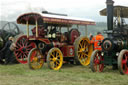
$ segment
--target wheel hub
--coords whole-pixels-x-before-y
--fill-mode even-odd
[[[22,50],[24,52],[26,52],[26,48],[23,47]]]
[[[85,50],[82,48],[80,51],[80,52],[84,52]]]
[[[39,59],[36,57],[34,57],[34,61],[37,61]]]
[[[58,58],[53,58],[53,61],[56,61],[57,59]]]

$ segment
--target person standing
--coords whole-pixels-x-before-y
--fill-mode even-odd
[[[14,60],[12,47],[15,47],[10,45],[13,45],[13,40],[14,38],[13,37],[9,37],[7,43],[6,41],[4,48],[0,51],[2,52],[5,59],[5,64],[9,64],[13,63]],[[10,48],[11,46],[11,50]]]
[[[91,33],[89,36],[90,41],[91,40],[93,39],[93,35]]]
[[[94,46],[94,50],[102,50],[101,46],[100,43],[101,45],[103,38],[104,40],[104,36],[100,33],[102,32],[97,32],[97,35],[96,36],[92,38],[91,42]]]

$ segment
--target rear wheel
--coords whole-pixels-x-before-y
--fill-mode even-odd
[[[128,50],[122,50],[119,55],[118,58],[118,68],[121,74],[128,74]]]
[[[34,48],[29,52],[28,59],[28,64],[30,69],[39,69],[43,66],[44,62],[44,58],[39,49],[35,48]]]
[[[18,35],[16,38],[15,42],[16,46],[16,50],[14,52],[15,55],[17,60],[19,60],[17,61],[23,64],[26,64],[27,62],[28,54],[31,49],[36,47],[36,44],[33,42],[29,42],[26,35]]]
[[[79,37],[75,40],[74,44],[75,50],[75,58],[76,64],[82,64],[84,66],[88,66],[86,65],[90,64],[90,57],[93,50],[93,47],[90,43],[89,39],[86,37]]]
[[[93,51],[90,62],[90,66],[92,71],[95,72],[102,72],[104,68],[104,62],[103,64],[104,58],[101,54],[101,51],[97,50],[96,50],[94,51]]]
[[[58,70],[62,67],[63,61],[63,55],[60,49],[56,48],[53,48],[49,50],[47,57],[47,63],[49,68],[54,70]]]

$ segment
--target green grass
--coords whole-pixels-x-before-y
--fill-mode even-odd
[[[58,71],[54,71],[49,69],[46,64],[44,65],[42,69],[36,70],[31,70],[29,69],[27,63],[26,65],[20,64],[16,64],[18,65],[0,65],[0,85],[128,85],[128,75],[119,75],[121,74],[117,71],[119,70],[112,70],[111,67],[107,68],[104,69],[104,72],[100,73],[94,73],[90,70],[89,66],[85,67],[81,66],[69,65],[63,65],[63,67]]]

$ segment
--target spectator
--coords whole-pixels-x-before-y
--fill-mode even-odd
[[[14,48],[13,50],[11,49],[10,48],[11,45],[14,39],[13,37],[9,37],[7,43],[6,41],[4,48],[0,51],[3,52],[4,55],[3,55],[5,59],[5,64],[11,64],[15,58],[14,59],[13,52]]]
[[[94,50],[102,50],[100,44],[104,38],[104,36],[100,33],[102,32],[97,32],[97,35],[96,36],[92,38],[91,43],[95,44],[94,45]]]
[[[89,39],[92,40],[93,36],[94,35],[90,34]]]

